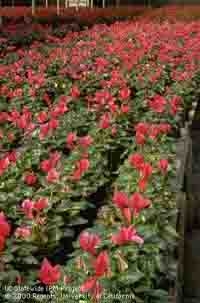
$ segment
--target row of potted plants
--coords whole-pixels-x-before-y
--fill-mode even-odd
[[[116,23],[111,26],[99,25],[81,32],[56,35],[51,27],[43,27],[44,41],[32,40],[30,49],[25,45],[19,49],[2,50],[0,77],[1,105],[0,118],[1,142],[0,179],[0,216],[1,280],[3,286],[19,284],[34,286],[38,283],[47,286],[46,299],[49,294],[61,302],[84,302],[101,301],[120,302],[122,296],[131,302],[167,302],[169,288],[174,282],[174,249],[177,237],[174,227],[176,216],[175,195],[169,186],[175,173],[175,142],[188,111],[199,93],[199,23],[164,23],[160,25],[140,21],[135,23],[128,22]],[[67,246],[72,244],[74,226],[87,223],[81,212],[95,207],[96,200],[91,200],[91,195],[97,192],[102,186],[106,186],[104,197],[100,199],[100,205],[104,204],[93,227],[81,233],[72,255],[64,251],[65,259],[54,259],[53,254],[63,241],[68,241]],[[7,44],[6,29],[2,37]],[[42,293],[37,300],[46,300]],[[58,288],[49,287],[57,283]],[[16,289],[18,296],[22,289]],[[36,295],[31,301],[36,302]]]

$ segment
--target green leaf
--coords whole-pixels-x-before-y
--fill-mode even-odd
[[[81,217],[73,219],[73,222],[68,225],[70,226],[83,225],[89,222],[88,221],[88,220],[84,218]]]
[[[169,234],[167,235],[169,235],[174,238],[178,238],[179,236],[175,229],[170,225],[169,225],[165,227],[165,232]]]
[[[38,262],[36,258],[30,255],[30,256],[24,258],[23,261],[27,264],[36,264],[34,265],[38,264]]]
[[[136,271],[132,273],[125,272],[125,274],[121,275],[120,276],[119,281],[124,284],[131,284],[131,285],[135,284],[135,283],[140,281],[144,276],[144,274],[143,273],[139,271]]]

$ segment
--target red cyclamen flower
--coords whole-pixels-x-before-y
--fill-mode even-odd
[[[122,208],[126,208],[128,206],[128,202],[129,200],[127,195],[126,194],[126,193],[118,191],[116,191],[113,196],[112,200],[114,204],[121,209]]]
[[[0,159],[0,177],[8,167],[10,163],[9,158],[7,157],[2,158],[4,159]]]
[[[177,96],[175,96],[171,99],[173,100],[170,100],[170,113],[173,115],[177,115],[175,114],[179,111],[181,103],[181,97]]]
[[[106,129],[110,127],[110,115],[107,113],[105,113],[101,118],[100,120],[99,127],[103,129]]]
[[[127,87],[125,87],[121,89],[119,93],[119,95],[120,99],[125,100],[127,100],[130,96],[131,92],[129,88]]]
[[[75,143],[77,139],[77,137],[75,133],[71,132],[67,135],[66,142],[66,144],[69,149],[72,149],[73,148]]]
[[[95,286],[97,282],[97,278],[95,277],[91,277],[89,278],[81,285],[80,290],[81,293],[90,292]]]
[[[29,199],[25,199],[22,203],[21,207],[22,209],[22,210],[27,217],[27,218],[32,219],[33,219],[34,201],[33,203],[33,201]]]
[[[145,191],[148,183],[148,180],[145,178],[140,178],[138,182],[138,186],[140,191],[143,192]]]
[[[51,163],[51,168],[54,168],[57,164],[61,157],[61,154],[57,151],[50,153],[50,158],[49,159]]]
[[[9,152],[5,155],[8,157],[9,161],[15,163],[17,160],[17,152],[13,150],[12,152]]]
[[[40,163],[40,167],[42,171],[48,173],[51,169],[55,168],[55,167],[60,159],[61,156],[59,152],[56,151],[51,153],[49,159],[45,160],[44,160]]]
[[[144,158],[141,154],[137,153],[134,153],[136,154],[131,155],[129,159],[129,163],[136,169],[141,169],[143,164],[144,164]]]
[[[128,224],[130,225],[132,220],[132,209],[131,209],[127,207],[128,208],[123,208],[122,210],[122,214]]]
[[[128,113],[130,110],[130,106],[126,104],[122,104],[120,108],[120,111],[123,113]]]
[[[159,159],[158,166],[159,170],[160,169],[163,174],[167,174],[166,173],[168,169],[169,163],[167,159],[161,159],[160,161]]]
[[[36,201],[35,201],[34,205],[34,209],[37,211],[40,211],[48,207],[48,198],[42,197],[44,198],[40,198]]]
[[[117,129],[114,125],[111,130],[111,132],[112,136],[116,136],[117,132]]]
[[[161,123],[159,126],[160,132],[166,134],[170,132],[172,128],[170,124],[168,123]]]
[[[142,122],[138,123],[135,127],[136,134],[135,139],[136,137],[136,143],[140,145],[143,145],[144,144],[146,139],[146,135],[148,134],[149,130],[149,124],[147,123]]]
[[[135,216],[137,216],[140,212],[142,210],[150,206],[150,200],[146,198],[144,198],[141,194],[136,192],[137,193],[135,193],[130,197],[130,201],[129,202],[130,206],[133,210]]]
[[[89,169],[90,163],[88,159],[81,159],[81,160],[77,162],[75,171],[74,172],[72,178],[74,180],[80,180],[80,179],[85,172]]]
[[[59,121],[55,119],[51,119],[48,124],[49,125],[49,129],[52,130],[53,130],[57,129],[59,125]]]
[[[61,274],[60,267],[58,265],[54,266],[51,265],[49,261],[45,258],[42,263],[39,273],[39,278],[42,283],[46,285],[52,285],[56,283],[60,280],[61,276]]]
[[[29,172],[31,173],[27,173],[24,177],[24,181],[26,184],[32,186],[30,185],[34,185],[37,181],[37,176],[33,173],[35,172]]]
[[[6,239],[4,237],[0,236],[0,252],[4,250]]]
[[[109,257],[107,251],[102,251],[97,257],[94,262],[93,266],[95,271],[95,276],[100,277],[104,276],[108,271],[109,269]]]
[[[43,160],[40,165],[40,167],[42,171],[47,173],[48,172],[49,172],[52,167],[52,164],[50,160]]]
[[[38,123],[44,123],[48,120],[48,116],[47,112],[43,111],[42,111],[38,113],[37,118]]]
[[[160,96],[161,95],[156,95],[153,99],[149,101],[149,105],[151,109],[155,112],[159,113],[163,113],[165,110],[166,105],[167,103],[164,97]]]
[[[103,289],[102,288],[99,282],[96,277],[90,277],[82,284],[80,288],[80,292],[83,293],[87,292],[91,294],[91,296],[94,300],[94,302],[97,302],[101,297]]]
[[[48,199],[44,197],[41,197],[43,198],[39,198],[37,201],[33,201],[29,199],[25,199],[22,204],[22,207],[21,205],[22,210],[27,217],[27,218],[31,219],[35,218],[33,217],[39,213],[37,212],[39,212],[48,207]]]
[[[59,179],[59,171],[58,173],[55,169],[51,168],[46,177],[46,180],[50,183],[56,183]]]
[[[80,91],[78,87],[74,85],[75,86],[72,86],[70,93],[73,98],[78,98],[80,95]]]
[[[30,227],[18,227],[15,232],[15,236],[18,238],[27,238],[31,236],[31,231]]]
[[[143,163],[140,168],[140,172],[141,172],[143,178],[146,179],[147,179],[152,175],[153,171],[153,167],[148,163]]]
[[[49,134],[50,130],[49,123],[46,123],[40,126],[40,132],[39,137],[41,141],[43,139]]]
[[[0,237],[1,237],[5,238],[9,236],[11,229],[11,227],[6,218],[3,212],[1,212],[0,215]]]
[[[84,148],[88,148],[93,142],[93,140],[90,135],[89,135],[79,138],[79,144]]]
[[[137,235],[136,229],[132,226],[128,226],[130,227],[122,227],[119,232],[111,237],[112,242],[116,245],[124,245],[130,242],[134,242],[139,244],[143,244],[144,242],[144,241],[141,237]]]
[[[62,115],[68,111],[68,108],[64,102],[59,102],[52,110],[50,114],[51,117],[54,118],[58,118]]]
[[[9,235],[11,231],[11,227],[6,218],[3,212],[1,212],[0,215],[0,252],[3,251],[4,247],[5,247],[6,239]]]
[[[96,250],[97,246],[101,243],[101,241],[100,237],[96,234],[92,234],[87,232],[88,231],[83,231],[80,236],[79,238],[79,242],[80,246],[83,250],[88,252],[93,255],[96,255],[97,251]]]

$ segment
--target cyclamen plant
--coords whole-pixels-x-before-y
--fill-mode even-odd
[[[157,24],[150,22],[140,21],[135,23],[130,22],[116,23],[110,26],[97,25],[80,33],[69,33],[60,37],[55,36],[50,27],[43,28],[44,40],[33,43],[29,49],[23,47],[3,53],[0,71],[0,143],[1,147],[0,166],[0,271],[0,279],[3,285],[27,284],[32,285],[39,283],[45,284],[60,302],[108,302],[114,303],[122,301],[113,296],[116,292],[131,295],[125,302],[164,303],[169,297],[169,289],[174,284],[173,255],[177,237],[174,227],[176,212],[175,193],[171,191],[170,183],[174,175],[176,133],[181,126],[187,110],[198,95],[199,73],[200,22],[186,23],[181,22]],[[100,204],[98,215],[91,228],[77,235],[77,230],[82,230],[90,216],[90,209]],[[67,250],[74,232],[77,237],[73,252]],[[61,262],[55,253],[61,245],[65,255]],[[104,196],[97,201],[97,193],[104,188]],[[69,295],[74,286],[76,293]],[[58,289],[49,288],[57,284]]]

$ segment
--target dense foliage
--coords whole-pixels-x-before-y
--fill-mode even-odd
[[[56,302],[109,302],[121,302],[123,297],[128,302],[161,303],[168,302],[170,289],[174,284],[176,269],[174,251],[177,239],[175,228],[176,212],[176,193],[172,191],[171,184],[175,175],[175,144],[188,110],[199,95],[200,23],[168,22],[159,25],[148,21],[117,23],[110,26],[98,25],[81,32],[66,32],[66,27],[53,28],[49,26],[30,25],[26,32],[20,27],[9,26],[1,32],[0,67],[0,239],[0,276],[3,302],[12,302],[7,285],[27,285],[32,288],[15,289],[15,296],[21,302],[28,300],[32,302],[49,302],[48,295],[56,298]],[[30,290],[37,290],[43,286],[48,293],[30,297]],[[56,283],[59,288],[50,288]],[[77,237],[73,248],[71,243]],[[16,35],[17,30],[21,35]]]
[[[168,5],[158,2],[163,2],[163,0],[157,0],[155,1],[149,1],[150,6],[140,3],[140,5],[134,5],[126,6],[122,5],[115,7],[109,6],[105,8],[94,7],[93,9],[89,8],[79,8],[78,10],[75,8],[64,8],[61,4],[60,11],[60,15],[57,17],[57,7],[50,5],[48,8],[37,5],[34,17],[30,6],[22,6],[18,7],[4,6],[0,8],[0,13],[4,20],[3,21],[5,25],[8,21],[12,23],[24,19],[28,22],[31,20],[37,23],[47,23],[51,24],[56,23],[74,23],[85,26],[90,26],[96,23],[104,23],[108,24],[122,20],[144,18],[151,19],[155,21],[172,20],[170,21],[183,20],[188,21],[200,19],[200,5]],[[158,7],[160,3],[162,6]]]
[[[47,22],[51,23],[56,19],[58,23],[63,21],[66,25],[66,22],[72,22],[72,20],[76,20],[80,25],[81,23],[88,24],[93,24],[99,22],[111,22],[119,20],[123,20],[129,18],[133,18],[137,16],[142,14],[145,9],[144,5],[132,5],[130,6],[126,6],[101,8],[95,7],[93,9],[89,8],[79,8],[77,11],[76,7],[68,8],[67,9],[62,6],[60,8],[59,18],[56,18],[57,10],[56,6],[50,6],[47,8],[41,6],[37,6],[34,16],[32,16],[32,12],[31,7],[26,6],[22,7],[1,7],[0,10],[1,14],[4,18],[13,21],[14,20],[18,20],[25,17],[31,18],[40,22]]]

